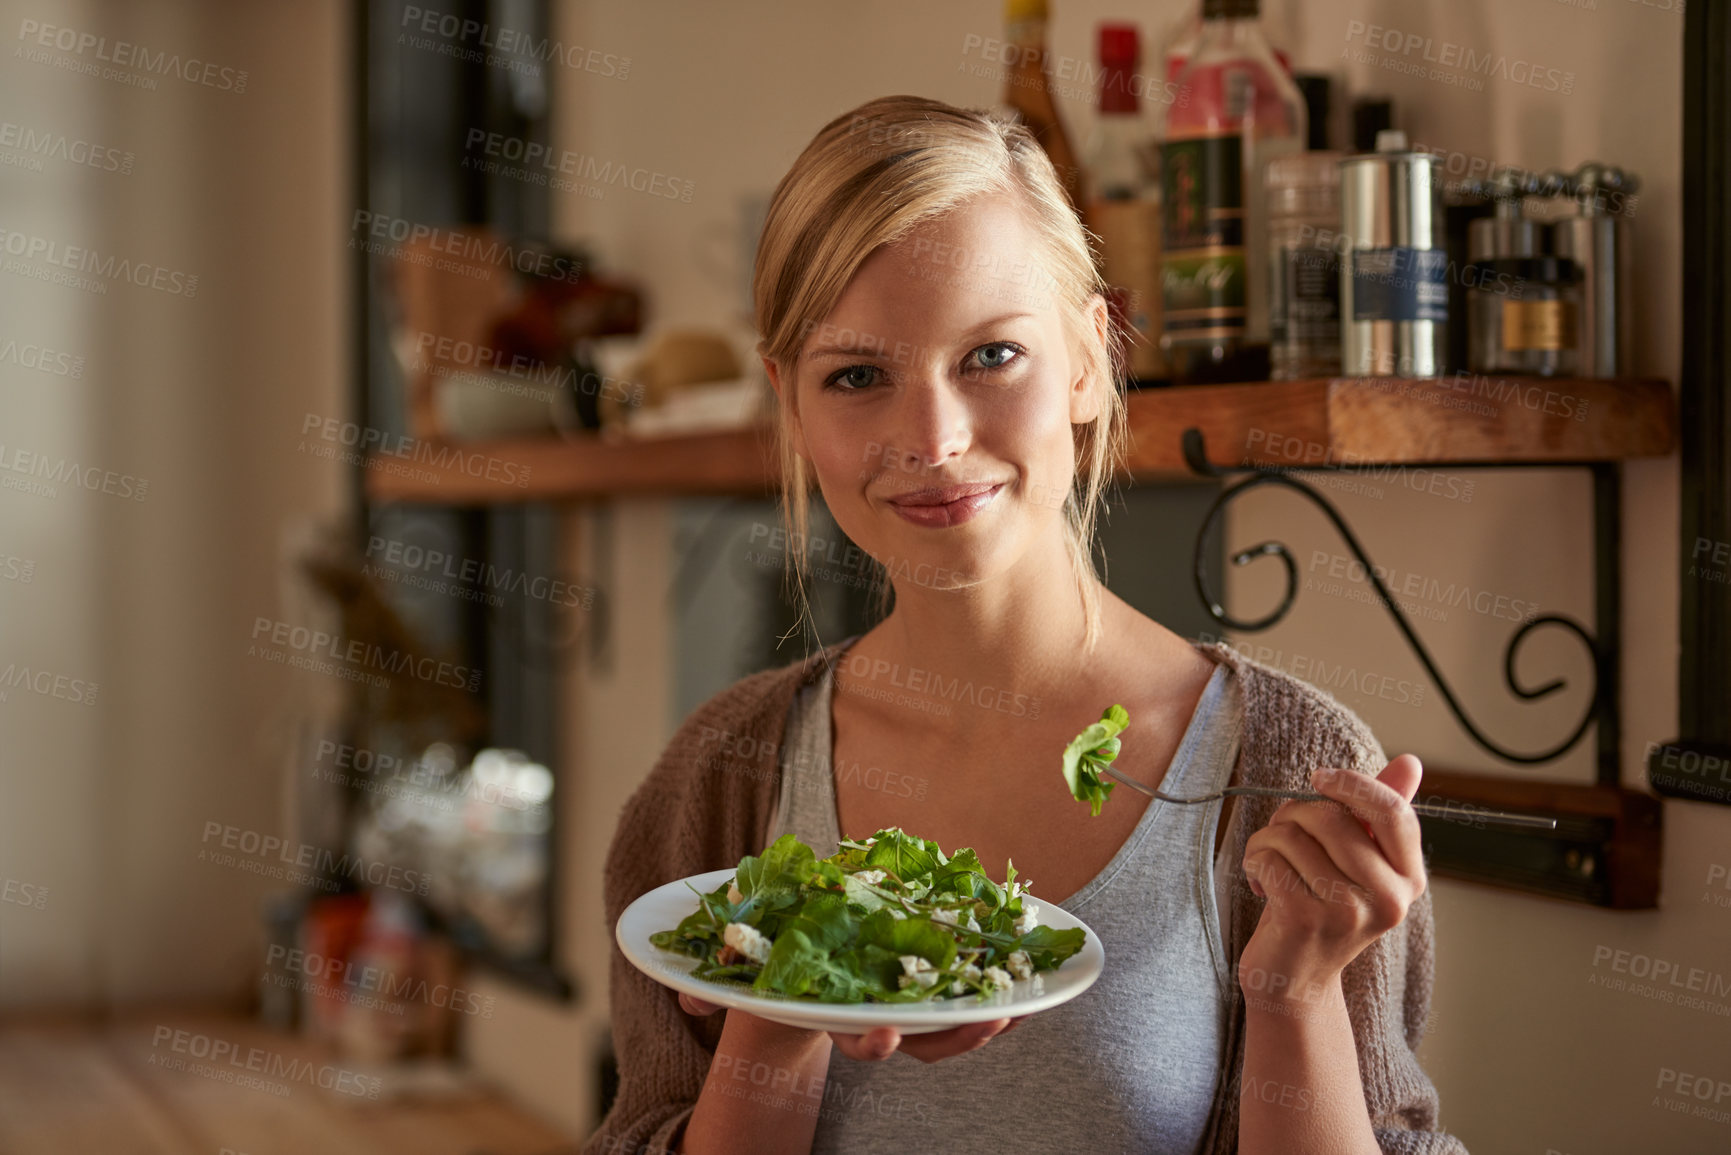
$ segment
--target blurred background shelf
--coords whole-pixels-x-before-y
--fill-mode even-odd
[[[1132,443],[1126,477],[1140,482],[1188,478],[1179,436],[1187,427],[1200,429],[1215,465],[1532,465],[1601,462],[1669,455],[1676,440],[1676,409],[1670,384],[1658,378],[1606,380],[1462,376],[1425,379],[1347,378],[1145,389],[1127,395]],[[480,505],[632,495],[753,495],[773,492],[776,482],[772,434],[764,427],[635,440],[527,438],[438,444],[418,440],[400,455],[370,455],[366,483],[370,499],[452,505]]]

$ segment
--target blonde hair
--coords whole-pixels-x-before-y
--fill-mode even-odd
[[[773,361],[782,374],[775,434],[781,475],[781,509],[790,538],[786,574],[794,586],[803,621],[809,621],[807,538],[810,478],[807,464],[793,448],[792,423],[796,418],[794,368],[806,338],[830,314],[855,272],[873,251],[983,195],[1005,193],[1015,196],[1038,240],[1030,265],[1044,271],[1068,335],[1081,350],[1083,374],[1100,402],[1096,419],[1073,427],[1079,469],[1063,505],[1068,552],[1087,620],[1086,648],[1092,651],[1103,629],[1092,546],[1105,485],[1123,460],[1128,420],[1117,366],[1122,365],[1121,334],[1111,324],[1102,342],[1090,318],[1094,298],[1106,292],[1087,231],[1077,216],[1051,162],[1025,126],[985,110],[959,108],[936,100],[900,95],[875,99],[833,119],[816,134],[778,184],[769,205],[755,260],[753,290],[758,355]],[[877,564],[878,615],[888,613],[890,590]]]

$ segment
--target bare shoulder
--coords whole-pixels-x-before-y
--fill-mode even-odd
[[[1191,642],[1154,619],[1141,613],[1114,596],[1111,600],[1112,612],[1108,615],[1106,630],[1110,643],[1114,667],[1134,676],[1135,683],[1148,687],[1150,693],[1168,701],[1184,701],[1186,717],[1190,713],[1217,667],[1218,661]]]

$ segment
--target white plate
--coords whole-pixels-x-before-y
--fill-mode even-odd
[[[699,907],[691,887],[706,895],[737,875],[735,869],[721,869],[667,884],[640,897],[623,912],[616,926],[616,938],[625,957],[640,970],[663,985],[725,1007],[739,1009],[776,1022],[805,1029],[861,1034],[879,1026],[893,1026],[903,1035],[934,1032],[962,1025],[1035,1013],[1064,1003],[1086,991],[1101,975],[1105,956],[1099,937],[1080,920],[1052,904],[1030,895],[1039,905],[1038,922],[1058,930],[1081,928],[1085,933],[1084,947],[1054,970],[1037,971],[1043,985],[1042,994],[1031,994],[1031,980],[1017,980],[1012,989],[981,1000],[972,995],[954,999],[936,998],[916,1004],[871,1003],[837,1004],[762,994],[746,987],[692,977],[700,959],[657,947],[649,940],[652,933],[673,929]]]

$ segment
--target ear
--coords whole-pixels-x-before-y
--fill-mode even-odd
[[[1101,413],[1102,399],[1098,385],[1091,382],[1086,373],[1079,373],[1070,390],[1070,420],[1072,424],[1086,424],[1097,420]],[[1110,316],[1104,295],[1096,294],[1091,300],[1088,319],[1094,331],[1094,340],[1103,358],[1107,354]]]
[[[777,365],[769,357],[761,357],[762,362],[771,385],[778,397],[784,404],[788,415],[790,440],[795,452],[801,457],[810,460],[805,444],[797,407],[797,391],[795,381],[786,384],[796,390],[791,394],[783,394],[784,385]]]

